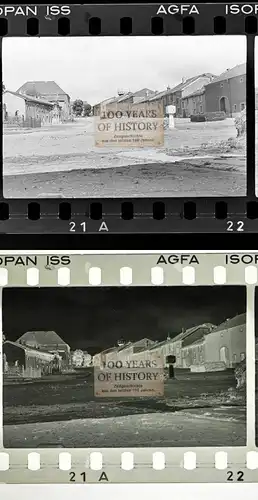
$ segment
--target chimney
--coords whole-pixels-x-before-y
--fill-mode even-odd
[[[182,83],[185,83],[186,79],[185,77],[182,77]]]
[[[123,339],[119,339],[117,342],[118,347],[120,347],[124,345],[125,345],[125,340]]]

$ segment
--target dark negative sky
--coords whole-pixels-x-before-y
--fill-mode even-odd
[[[226,319],[245,312],[245,287],[158,287],[66,288],[6,288],[3,293],[3,330],[8,340],[17,340],[24,332],[32,330],[54,330],[73,348],[89,349],[93,351],[114,345],[119,338],[132,341],[146,337],[156,340],[162,340],[166,338],[169,332],[172,338],[182,330],[204,322],[219,324]]]

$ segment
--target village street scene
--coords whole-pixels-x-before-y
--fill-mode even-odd
[[[40,197],[93,197],[240,196],[246,195],[246,41],[244,36],[201,37],[120,37],[118,45],[116,38],[39,38],[35,39],[15,38],[5,39],[3,45],[3,120],[4,196],[17,198]],[[134,126],[134,144],[116,144],[112,133],[106,144],[99,144],[98,123],[115,110],[118,114],[124,111],[129,118],[124,137],[130,137]],[[151,126],[147,118],[131,118],[141,110],[147,111],[158,106],[161,110],[162,138],[159,144],[155,144],[155,129],[151,141],[146,143],[144,130]],[[82,63],[87,52],[87,65]],[[141,137],[136,131],[142,129]],[[167,54],[174,54],[170,60]]]
[[[51,446],[79,447],[196,446],[243,446],[246,442],[246,323],[244,287],[169,287],[55,288],[6,288],[3,294],[3,399],[4,447],[38,447]],[[119,367],[109,371],[117,382],[102,383],[108,368]],[[144,389],[138,394],[134,393],[140,385]],[[17,304],[15,318],[13,314],[13,303]],[[111,390],[105,394],[110,388],[119,387],[116,393]]]

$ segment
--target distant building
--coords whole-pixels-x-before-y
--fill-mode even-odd
[[[115,361],[120,360],[124,362],[130,360],[135,355],[141,352],[147,351],[150,346],[154,344],[152,340],[145,338],[135,342],[124,342],[120,344],[104,350],[101,352],[96,354],[93,358],[93,366],[100,366],[104,363],[108,363],[110,361]]]
[[[56,332],[52,331],[30,331],[23,334],[17,341],[21,345],[37,349],[54,354],[60,355],[62,359],[63,365],[67,366],[70,362],[70,346],[62,340],[60,336]]]
[[[52,81],[30,81],[23,84],[16,92],[24,94],[31,96],[42,98],[51,103],[57,104],[61,109],[61,120],[64,121],[68,120],[70,117],[70,96],[62,90],[56,82]]]
[[[39,127],[43,125],[48,125],[61,122],[61,109],[57,103],[52,103],[46,100],[6,90],[3,94],[3,124],[15,124],[26,127]]]
[[[61,367],[61,361],[60,357],[50,353],[22,345],[17,342],[6,341],[3,343],[4,363],[4,373],[10,376],[21,377],[38,378],[44,375],[51,374],[53,370],[57,365]]]
[[[115,110],[145,101],[151,97],[156,93],[152,90],[147,88],[142,89],[135,92],[119,92],[117,96],[109,98],[93,106],[93,115],[98,116],[102,113],[108,110]]]
[[[233,117],[240,112],[246,107],[246,63],[243,63],[225,71],[210,82],[205,85],[205,98],[206,112],[225,112],[228,117]]]

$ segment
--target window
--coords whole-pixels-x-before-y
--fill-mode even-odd
[[[182,101],[182,109],[184,109],[184,101]]]
[[[220,87],[223,88],[224,84],[222,83],[220,83]]]
[[[241,103],[240,106],[241,111],[245,109],[245,103]]]
[[[235,103],[233,106],[233,111],[236,112],[237,110],[237,106]]]
[[[199,101],[202,102],[202,96],[199,96]]]
[[[200,113],[203,113],[203,107],[204,106],[200,105]]]

